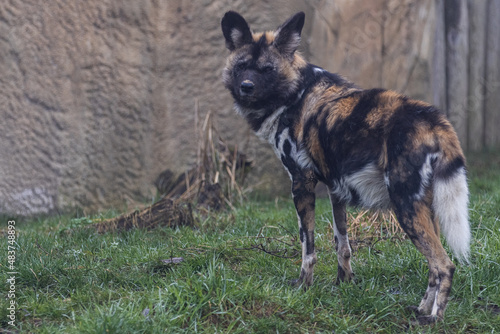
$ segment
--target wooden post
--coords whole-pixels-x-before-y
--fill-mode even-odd
[[[469,22],[469,57],[468,90],[468,114],[467,121],[468,125],[467,142],[467,149],[474,151],[481,150],[484,146],[484,126],[485,82],[485,60],[487,13],[488,1],[482,1],[468,0]]]
[[[467,147],[467,108],[468,86],[468,13],[466,0],[445,0],[446,47],[446,67],[447,89],[447,99],[448,117],[450,121],[454,126],[463,147]]]
[[[435,21],[435,26],[434,43],[431,79],[431,83],[433,98],[433,104],[439,107],[443,112],[447,113],[448,108],[447,107],[446,70],[446,42],[445,44],[446,37],[444,5],[444,0],[436,0],[434,3],[435,9],[434,11],[436,16]]]
[[[485,123],[485,141],[486,147],[491,147],[500,145],[500,0],[490,0],[488,4],[486,60],[486,68],[485,72],[486,82],[484,93],[486,98],[485,103],[484,117]]]

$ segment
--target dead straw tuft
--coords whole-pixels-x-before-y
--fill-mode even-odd
[[[348,212],[348,234],[351,240],[351,246],[355,249],[362,245],[372,245],[380,240],[397,239],[404,239],[406,235],[396,219],[395,214],[391,211],[379,211],[360,210],[356,211]]]
[[[104,233],[112,231],[125,231],[133,228],[150,229],[160,227],[194,226],[196,222],[193,216],[193,211],[190,204],[182,204],[176,203],[169,199],[165,198],[142,210],[123,215],[97,223],[88,226],[93,228],[99,233]]]
[[[204,208],[217,210],[225,205],[232,208],[235,201],[241,202],[249,190],[244,188],[243,184],[252,164],[244,153],[240,152],[237,145],[231,146],[221,138],[215,126],[212,113],[208,112],[200,126],[199,121],[198,103],[196,103],[195,114],[195,132],[198,145],[196,162],[195,166],[185,172],[173,180],[173,173],[168,170],[162,173],[155,183],[160,191],[168,198],[173,198],[177,202],[188,202],[195,203]]]
[[[245,155],[239,151],[237,146],[231,147],[220,136],[214,125],[212,112],[208,112],[200,127],[198,123],[199,117],[199,111],[198,100],[195,104],[195,132],[198,145],[197,150],[197,160],[195,166],[175,178],[173,172],[167,170],[160,174],[155,183],[158,189],[164,194],[160,200],[144,209],[90,225],[89,228],[95,228],[98,233],[120,230],[128,230],[132,228],[145,228],[149,229],[161,226],[175,227],[180,226],[194,226],[196,222],[193,213],[194,209],[206,213],[212,210],[219,210],[226,206],[233,208],[233,203],[237,200],[242,201],[247,191],[243,186],[244,180],[252,165]]]

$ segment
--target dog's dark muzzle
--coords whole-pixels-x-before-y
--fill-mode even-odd
[[[243,97],[244,96],[252,95],[255,86],[253,82],[249,80],[245,80],[241,83],[240,88],[240,93]]]

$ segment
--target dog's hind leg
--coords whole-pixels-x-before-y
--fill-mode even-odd
[[[342,281],[350,281],[354,276],[351,266],[350,260],[351,258],[351,250],[347,233],[346,212],[346,208],[345,204],[339,202],[330,194],[330,199],[332,206],[334,223],[333,221],[335,247],[338,260],[338,268],[336,284],[338,284]]]
[[[442,245],[439,236],[434,227],[433,216],[431,205],[432,196],[426,196],[426,198],[419,200],[412,199],[412,197],[399,197],[392,195],[397,217],[401,225],[416,247],[426,258],[428,262],[429,268],[428,286],[424,296],[417,309],[419,315],[418,320],[420,324],[428,324],[443,318],[451,289],[453,276],[455,270],[455,266],[450,259]]]

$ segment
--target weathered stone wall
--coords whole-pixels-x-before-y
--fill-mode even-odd
[[[289,188],[289,183],[272,151],[250,134],[244,122],[233,112],[231,98],[222,86],[220,77],[227,51],[220,30],[220,19],[225,11],[232,9],[241,12],[256,30],[273,29],[297,10],[306,11],[306,19],[301,50],[309,60],[332,71],[340,72],[362,86],[391,88],[441,106],[454,118],[446,104],[453,100],[453,87],[447,84],[451,72],[446,43],[454,43],[464,28],[460,20],[454,23],[458,32],[446,28],[445,7],[456,6],[452,0],[389,1],[315,0],[232,1],[134,0],[11,0],[0,2],[0,198],[0,214],[39,214],[77,207],[90,211],[143,201],[155,195],[153,180],[166,168],[180,172],[194,162],[196,151],[194,109],[197,104],[201,117],[209,111],[213,112],[222,135],[250,155],[257,162],[253,178],[260,188],[280,192]],[[499,86],[498,55],[499,35],[484,34],[483,53],[479,55],[488,63],[474,67],[489,73],[490,85],[481,91],[478,121],[474,125],[484,131],[483,119],[498,120],[498,113],[484,113],[484,105],[495,107]],[[476,6],[473,2],[459,1],[463,20],[468,9],[476,10],[474,25],[498,31],[498,0],[489,0],[486,6]],[[474,148],[498,144],[498,131],[483,138]],[[459,119],[461,138],[467,142],[468,130],[463,130]],[[480,20],[482,16],[491,15],[487,21]]]

